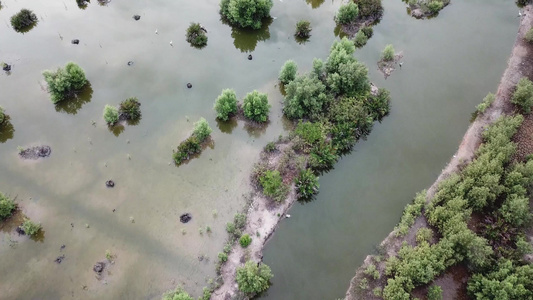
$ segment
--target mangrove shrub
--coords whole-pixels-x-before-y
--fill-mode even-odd
[[[22,32],[30,28],[36,24],[38,20],[37,16],[30,10],[26,9],[22,9],[21,11],[11,17],[11,24],[14,29],[18,32]]]
[[[262,25],[262,20],[270,16],[270,10],[273,5],[273,0],[223,0],[220,2],[221,14],[226,20],[233,25],[244,28],[260,29]]]
[[[246,248],[251,244],[252,240],[252,238],[248,235],[250,234],[245,234],[240,237],[239,242],[241,246],[241,247]]]
[[[531,107],[533,104],[533,84],[528,78],[524,77],[519,80],[516,89],[512,97],[511,102],[518,106],[522,112],[527,113],[531,113]]]
[[[191,23],[186,32],[186,38],[187,42],[191,44],[192,46],[200,48],[205,46],[207,45],[208,37],[207,37],[205,29],[198,23]]]
[[[354,43],[356,47],[362,47],[367,44],[368,39],[367,35],[362,31],[364,30],[359,30],[355,36]]]
[[[526,32],[525,36],[525,40],[530,43],[533,43],[533,28],[531,28]]]
[[[258,122],[267,122],[268,118],[269,111],[271,106],[268,102],[267,94],[263,93],[258,93],[260,92],[254,90],[253,92],[247,94],[243,101],[243,110],[245,117],[251,120]]]
[[[178,147],[176,152],[173,153],[173,158],[176,164],[180,164],[184,161],[189,159],[193,155],[201,152],[201,147],[200,143],[196,137],[194,136],[190,136],[190,137],[180,143]]]
[[[443,294],[442,296],[443,291],[441,287],[437,285],[432,285],[428,290],[427,299],[430,300],[442,300],[443,298]]]
[[[310,25],[310,22],[306,20],[299,20],[296,25],[296,29],[295,36],[301,38],[306,38],[310,37],[310,33],[312,29]]]
[[[294,80],[296,78],[297,68],[297,64],[292,60],[287,60],[284,64],[281,70],[279,75],[279,79],[283,84],[287,84]]]
[[[341,6],[335,18],[336,23],[339,24],[343,25],[348,24],[356,20],[358,16],[359,12],[359,9],[357,5],[352,1],[350,1],[346,4]]]
[[[5,118],[5,109],[4,111],[3,107],[0,106],[0,124],[2,124],[4,122]]]
[[[29,236],[34,236],[40,231],[42,227],[41,224],[32,222],[32,221],[26,218],[25,217],[24,221],[21,226],[22,230]]]
[[[118,110],[116,107],[109,105],[104,106],[103,117],[107,124],[111,126],[117,123],[119,119],[119,115]]]
[[[219,95],[215,102],[214,108],[217,114],[217,118],[223,121],[227,121],[230,116],[234,115],[237,111],[237,98],[234,90],[230,89],[224,89],[221,95]]]
[[[58,68],[57,71],[51,71],[47,70],[43,72],[44,78],[48,85],[48,89],[51,95],[51,99],[54,104],[74,95],[78,91],[82,89],[88,82],[85,76],[83,69],[73,62],[70,62],[66,64],[65,68]]]
[[[393,60],[395,55],[395,51],[392,44],[387,44],[382,53],[381,58],[384,61],[391,61]]]
[[[7,218],[11,216],[14,211],[16,207],[14,201],[9,198],[2,193],[0,191],[0,220],[6,219]]]
[[[119,114],[125,118],[128,119],[132,120],[136,120],[140,118],[141,116],[140,105],[141,105],[137,98],[133,97],[125,100],[120,103],[119,108]]]
[[[259,181],[263,189],[263,193],[267,196],[272,198],[280,203],[283,199],[284,200],[289,191],[287,186],[283,182],[282,178],[279,171],[275,170],[266,170],[264,174],[259,177]]]
[[[195,128],[194,126],[193,136],[197,138],[200,143],[202,142],[211,134],[212,130],[209,125],[205,118],[201,118],[194,124]]]
[[[362,18],[379,18],[382,16],[383,12],[382,0],[354,0],[354,1],[357,5],[359,9],[359,17]]]
[[[189,295],[185,290],[179,287],[174,290],[175,291],[170,291],[164,294],[162,298],[162,300],[194,300],[194,298]]]
[[[258,264],[255,262],[250,260],[245,263],[246,264],[242,267],[237,268],[236,276],[236,280],[240,291],[251,294],[259,293],[268,289],[269,285],[269,281],[273,276],[270,269],[267,265],[262,263]]]
[[[478,104],[476,107],[476,111],[479,113],[484,113],[487,108],[495,101],[495,95],[491,93],[488,93],[486,97],[483,99],[482,103]]]
[[[326,86],[315,76],[302,75],[297,77],[286,86],[286,94],[284,106],[284,112],[287,117],[291,119],[299,119],[304,118],[317,119],[322,113],[325,105],[328,101],[328,98],[326,94]]]
[[[295,181],[299,201],[300,200],[306,200],[311,199],[314,195],[318,193],[319,185],[319,179],[312,171],[308,169],[303,169],[305,170],[301,170],[298,176]]]

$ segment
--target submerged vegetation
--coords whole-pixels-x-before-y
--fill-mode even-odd
[[[206,34],[207,33],[206,29],[202,27],[199,23],[191,23],[189,27],[187,29],[186,35],[186,39],[189,44],[194,47],[201,48],[206,46],[207,44],[208,38]]]
[[[357,18],[359,14],[359,6],[352,1],[350,1],[346,4],[341,5],[338,12],[335,17],[335,20],[338,25],[345,25],[355,21]]]
[[[207,140],[210,135],[212,131],[208,123],[204,118],[200,118],[194,125],[195,126],[192,134],[185,140],[180,143],[178,147],[176,152],[173,153],[173,159],[177,165],[179,165],[188,160],[192,158],[193,155],[199,154],[202,150],[202,144]]]
[[[511,102],[519,107],[522,112],[528,114],[531,112],[531,108],[533,104],[533,83],[528,78],[524,77],[519,80],[519,81],[516,87],[516,91],[514,93],[512,99],[511,97]]]
[[[20,32],[25,32],[29,30],[34,26],[37,24],[38,20],[37,16],[33,13],[33,11],[26,9],[22,9],[21,11],[11,17],[11,24],[15,31]]]
[[[43,72],[43,75],[48,87],[52,102],[55,104],[72,97],[76,95],[88,82],[85,76],[83,69],[73,62],[70,62],[66,64],[65,68],[59,68],[55,71],[51,71],[47,70]]]
[[[273,5],[273,0],[222,0],[220,3],[220,14],[231,24],[243,28],[251,28],[256,30],[261,28],[264,19],[270,17],[270,10]]]

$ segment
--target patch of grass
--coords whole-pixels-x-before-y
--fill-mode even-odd
[[[279,202],[283,201],[286,197],[289,191],[289,187],[283,183],[282,178],[279,171],[275,170],[267,170],[259,179],[260,183],[263,188],[263,193],[267,196],[272,198],[276,201]]]
[[[240,242],[241,247],[246,248],[251,244],[252,240],[252,238],[248,235],[250,234],[243,234],[239,240],[239,244]]]

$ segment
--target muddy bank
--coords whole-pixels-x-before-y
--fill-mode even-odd
[[[464,136],[458,149],[451,160],[428,190],[426,196],[426,201],[432,199],[440,182],[459,170],[463,166],[471,162],[477,149],[481,143],[482,133],[484,129],[495,121],[501,116],[514,113],[514,108],[510,101],[516,85],[521,77],[527,76],[531,78],[533,74],[533,46],[525,42],[523,37],[533,24],[533,5],[528,5],[523,9],[524,15],[520,23],[517,37],[506,69],[500,82],[496,95],[496,99],[492,105],[470,125]],[[351,281],[345,299],[383,299],[379,296],[375,296],[371,291],[377,287],[384,287],[386,283],[385,268],[385,262],[388,257],[396,255],[404,241],[412,245],[416,244],[414,240],[417,229],[427,224],[423,211],[406,235],[398,238],[395,231],[391,232],[379,246],[377,255],[370,255],[366,257],[363,263],[357,270]],[[366,289],[361,288],[365,275],[364,271],[371,264],[375,264],[380,274],[379,280],[372,281]]]

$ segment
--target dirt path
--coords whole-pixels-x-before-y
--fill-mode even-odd
[[[514,109],[510,99],[520,78],[524,76],[533,78],[533,46],[524,41],[523,36],[533,25],[533,5],[528,5],[523,10],[525,14],[522,18],[513,50],[506,69],[500,82],[494,103],[480,116],[472,123],[465,134],[459,147],[451,160],[428,190],[426,197],[427,201],[433,197],[440,182],[459,170],[460,166],[470,162],[474,157],[475,152],[481,143],[481,135],[484,129],[504,114],[511,114]],[[364,270],[369,264],[374,263],[378,268],[381,274],[381,279],[376,283],[382,287],[386,284],[384,272],[384,264],[387,257],[396,255],[403,241],[411,243],[417,229],[426,223],[425,217],[419,216],[408,234],[403,237],[398,238],[393,230],[380,245],[383,250],[384,259],[377,261],[373,255],[367,256],[361,266],[356,270],[356,274],[352,279],[346,295],[346,299],[383,299],[373,296],[371,292],[362,291],[359,287],[362,279],[365,277]],[[529,129],[523,131],[529,133]]]

